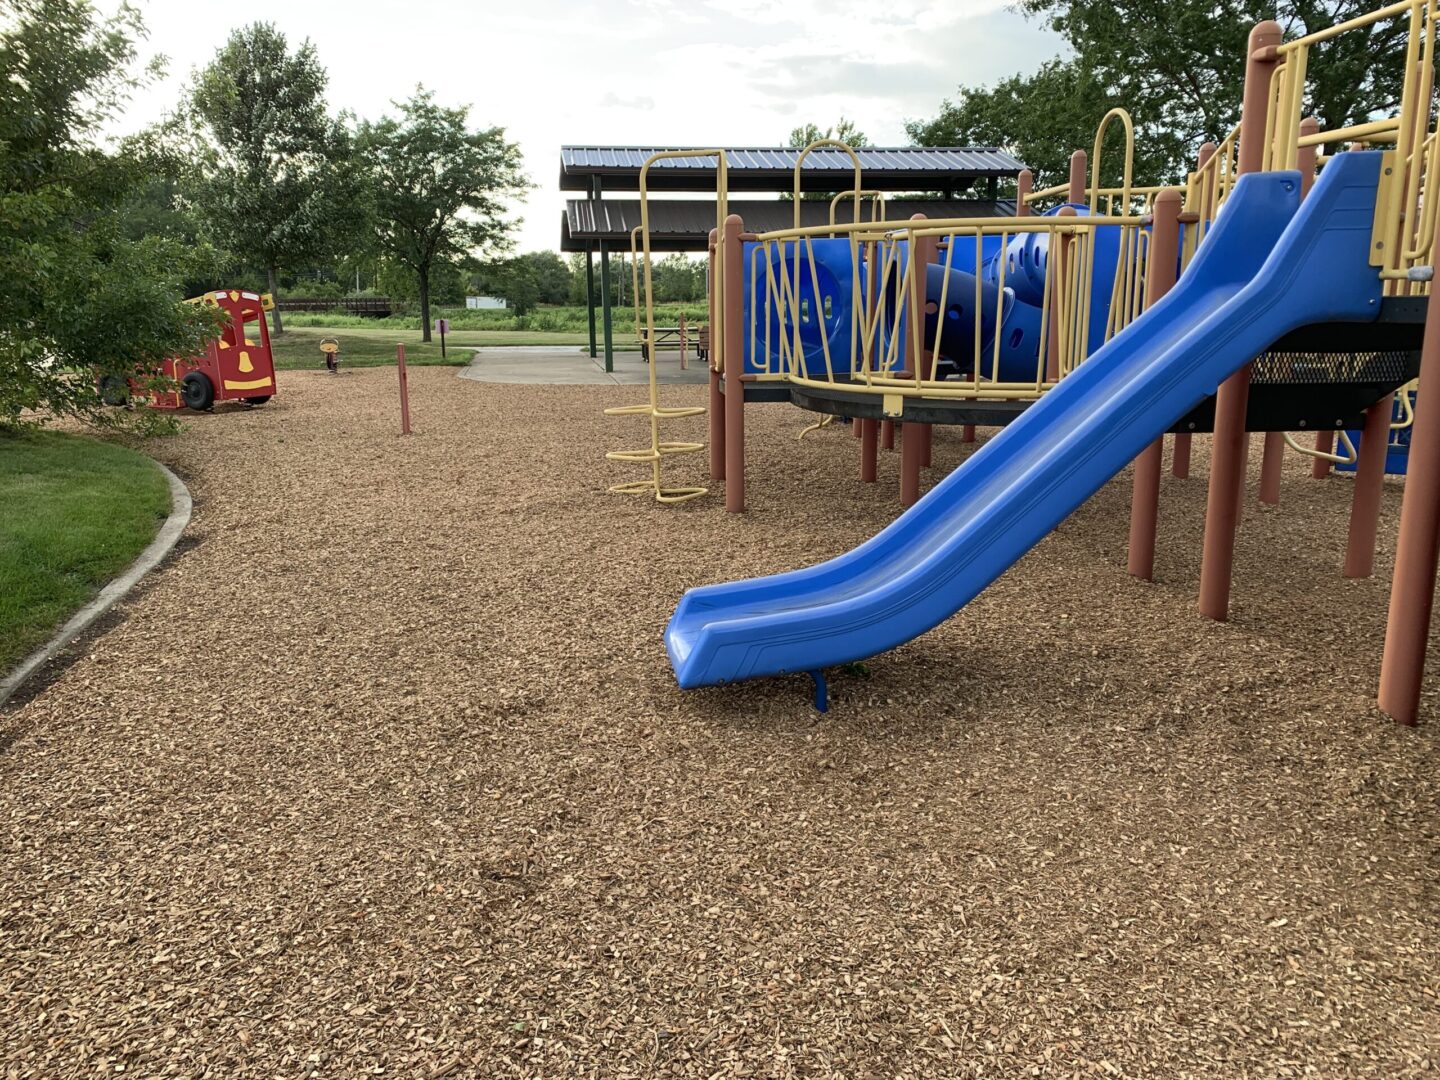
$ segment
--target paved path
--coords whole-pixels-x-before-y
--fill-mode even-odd
[[[482,382],[514,384],[584,385],[636,385],[649,383],[648,367],[637,352],[614,353],[612,373],[604,372],[603,357],[592,359],[583,349],[540,346],[502,346],[477,348],[472,362],[460,371],[460,377]],[[703,385],[707,380],[705,364],[690,355],[686,369],[680,369],[678,351],[659,353],[658,382],[669,385]]]

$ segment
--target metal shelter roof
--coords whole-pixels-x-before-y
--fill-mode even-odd
[[[603,241],[610,250],[629,251],[631,230],[640,224],[640,203],[637,199],[569,200],[562,218],[561,251],[585,251],[588,243]],[[706,251],[709,231],[715,227],[715,201],[658,199],[649,202],[652,252]],[[958,217],[1009,217],[1015,214],[1014,200],[898,199],[886,201],[884,218],[895,222],[921,212],[931,219]],[[786,200],[729,200],[729,212],[741,215],[747,231],[760,232],[788,228],[793,224],[793,202]],[[803,226],[828,225],[831,208],[827,200],[802,200],[800,209]],[[837,208],[837,222],[853,221],[853,211],[847,203]],[[862,207],[862,220],[868,220],[872,208],[868,203]]]
[[[1002,149],[991,147],[930,147],[857,148],[865,188],[888,191],[963,190],[977,179],[1014,177],[1025,165]],[[692,150],[696,148],[561,146],[560,190],[591,192],[597,179],[603,191],[637,191],[641,168],[650,156],[665,149]],[[794,165],[801,150],[789,147],[726,148],[729,191],[792,191]],[[666,158],[651,165],[646,188],[655,191],[714,191],[716,162],[712,156]],[[806,158],[802,174],[802,190],[834,190],[851,186],[853,167],[850,156],[837,149],[816,149]]]

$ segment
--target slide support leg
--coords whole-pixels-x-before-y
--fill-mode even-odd
[[[1315,432],[1315,450],[1321,453],[1333,453],[1335,438],[1333,431],[1324,430]],[[1317,479],[1325,479],[1331,472],[1332,463],[1322,458],[1317,457],[1313,459],[1312,470],[1312,478]]]
[[[1269,505],[1279,505],[1281,482],[1285,449],[1284,433],[1272,431],[1265,434],[1260,483],[1259,500]]]
[[[822,671],[818,670],[808,672],[813,682],[813,701],[816,711],[823,713],[828,711],[828,690],[826,680]]]
[[[1172,452],[1172,475],[1177,478],[1184,479],[1189,478],[1192,443],[1192,436],[1188,433],[1178,433],[1173,437]]]
[[[856,421],[861,429],[860,480],[865,483],[875,483],[877,473],[878,427],[879,422],[873,419],[861,419]]]
[[[1364,427],[1357,461],[1344,571],[1345,578],[1364,578],[1372,576],[1388,442],[1394,394],[1389,394],[1366,410]]]

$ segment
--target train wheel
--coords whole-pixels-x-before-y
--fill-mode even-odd
[[[265,404],[271,399],[271,395],[262,395],[243,398],[243,400],[247,405],[254,406],[259,406]]]
[[[195,411],[206,411],[212,407],[214,400],[214,387],[210,379],[202,373],[192,371],[184,376],[181,382],[181,397],[187,407]]]

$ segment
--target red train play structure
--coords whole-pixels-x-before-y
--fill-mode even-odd
[[[172,390],[148,389],[132,380],[128,388],[120,388],[118,378],[111,376],[101,380],[100,393],[109,404],[122,404],[132,395],[147,395],[151,408],[207,411],[218,401],[239,400],[250,406],[264,405],[276,392],[276,379],[265,312],[273,306],[268,295],[234,289],[210,291],[186,303],[221,308],[228,316],[219,336],[207,340],[204,355],[166,359],[160,372],[176,384]],[[253,322],[255,341],[245,333]]]

